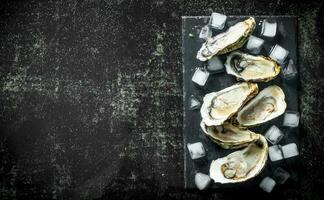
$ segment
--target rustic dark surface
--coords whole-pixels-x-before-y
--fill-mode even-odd
[[[1,107],[0,164],[0,199],[132,199],[136,198],[147,199],[163,198],[176,199],[227,199],[245,193],[238,191],[234,193],[223,193],[208,191],[183,190],[182,101],[181,30],[181,15],[209,15],[212,10],[230,15],[294,15],[298,17],[298,43],[300,70],[301,147],[302,170],[300,184],[294,189],[288,189],[279,197],[283,199],[323,199],[320,193],[324,185],[323,114],[324,81],[323,77],[324,13],[321,1],[305,2],[293,4],[286,0],[256,1],[215,0],[211,1],[198,0],[176,1],[157,0],[147,1],[138,0],[74,1],[5,1],[1,1],[0,20]]]

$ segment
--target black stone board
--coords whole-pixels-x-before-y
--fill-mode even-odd
[[[183,94],[184,108],[183,125],[184,159],[184,188],[195,188],[194,177],[195,173],[198,172],[209,174],[209,167],[212,160],[225,156],[234,151],[232,150],[225,150],[219,147],[208,139],[200,129],[199,125],[201,118],[199,109],[193,111],[189,109],[189,101],[190,95],[195,95],[201,102],[205,94],[223,89],[232,85],[237,82],[236,78],[227,74],[226,71],[219,73],[210,75],[205,87],[199,87],[192,82],[191,79],[196,67],[204,67],[206,63],[199,61],[196,57],[197,52],[204,41],[199,38],[199,32],[201,28],[208,23],[210,17],[204,16],[182,16],[182,50],[183,72]],[[297,48],[297,18],[290,16],[253,16],[256,20],[256,27],[252,35],[263,38],[265,43],[260,55],[268,56],[270,52],[271,47],[277,43],[289,51],[289,58],[293,59],[298,71]],[[295,157],[289,159],[273,162],[268,159],[266,166],[260,175],[244,183],[236,184],[217,184],[213,183],[211,187],[217,190],[240,189],[259,190],[258,185],[264,176],[272,176],[275,169],[279,166],[290,172],[291,176],[285,184],[291,184],[293,185],[298,183],[298,174],[300,166],[299,158]],[[293,79],[288,81],[280,74],[273,80],[266,83],[258,83],[259,91],[268,86],[274,84],[280,86],[283,90],[286,96],[287,108],[286,110],[299,111],[298,100],[298,75]],[[283,114],[281,116],[263,124],[250,129],[264,135],[267,129],[274,124],[283,131],[285,135],[279,144],[283,145],[294,142],[299,146],[299,128],[287,128],[282,126]],[[206,159],[198,162],[193,162],[190,157],[187,147],[187,143],[192,143],[202,141],[207,152]],[[260,36],[262,19],[275,20],[278,24],[277,35],[274,39],[265,38]],[[228,16],[224,30],[230,26],[250,16]],[[227,54],[220,56],[224,63]],[[239,50],[249,53],[244,46]],[[221,32],[213,30],[213,36]],[[277,190],[281,186],[276,186]]]

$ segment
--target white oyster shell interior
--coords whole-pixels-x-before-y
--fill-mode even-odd
[[[229,87],[217,92],[213,92],[205,95],[203,100],[203,104],[200,111],[201,112],[202,120],[207,126],[220,125],[238,111],[247,100],[253,96],[254,96],[258,89],[257,85],[255,83],[251,83],[243,82],[244,83],[239,83]]]
[[[247,81],[268,81],[273,79],[279,74],[280,70],[280,66],[274,61],[268,58],[261,56],[254,56],[236,51],[228,55],[225,64],[225,66],[227,73],[235,76],[240,79]]]
[[[211,164],[210,169],[210,177],[217,183],[231,183],[242,182],[252,178],[256,176],[261,172],[265,165],[267,158],[268,150],[268,146],[267,142],[264,137],[260,135],[260,139],[256,142],[252,143],[247,147],[242,150],[236,151],[230,154],[225,157],[214,160]]]
[[[245,126],[252,126],[263,123],[270,120],[275,118],[283,114],[286,109],[287,105],[285,101],[285,95],[281,88],[275,85],[271,85],[264,89],[253,99],[239,111],[236,119],[240,125]]]

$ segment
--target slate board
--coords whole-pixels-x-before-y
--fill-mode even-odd
[[[200,129],[199,125],[201,120],[200,111],[196,110],[193,111],[189,109],[189,98],[193,93],[202,103],[202,99],[206,93],[217,91],[232,85],[238,81],[232,76],[228,75],[225,71],[221,73],[211,75],[208,80],[204,88],[198,87],[191,81],[191,79],[196,67],[202,67],[206,64],[196,59],[196,54],[204,41],[198,37],[201,27],[208,23],[209,17],[205,16],[182,16],[182,42],[183,76],[183,104],[184,108],[183,125],[184,161],[184,188],[195,188],[194,177],[195,173],[198,172],[209,174],[209,167],[212,160],[225,156],[234,151],[232,150],[225,150],[210,141]],[[260,54],[265,56],[269,55],[270,50],[273,45],[278,44],[289,51],[289,56],[296,65],[298,71],[297,54],[297,21],[295,17],[289,16],[254,16],[256,20],[256,27],[252,35],[260,37],[261,27],[261,20],[265,19],[276,20],[278,24],[277,38],[271,40],[264,38],[265,42],[264,46]],[[212,184],[211,188],[219,189],[223,190],[236,188],[238,189],[259,190],[258,185],[264,176],[272,176],[273,171],[279,166],[290,172],[291,176],[284,185],[293,186],[298,183],[298,173],[300,166],[299,158],[296,157],[280,161],[272,162],[268,159],[267,164],[261,174],[249,181],[239,184]],[[287,105],[287,110],[298,111],[298,75],[293,80],[287,81],[280,74],[277,78],[267,83],[258,83],[259,91],[268,86],[275,84],[281,87],[285,93]],[[275,124],[286,134],[279,144],[283,145],[293,142],[299,146],[299,128],[288,128],[282,127],[283,115],[261,125],[250,129],[253,131],[264,134],[271,125]],[[193,162],[190,157],[187,147],[187,143],[192,143],[202,141],[207,152],[206,158],[198,162]],[[250,16],[228,16],[224,30],[237,22]],[[224,63],[226,58],[226,54],[220,57]],[[244,45],[240,50],[247,53]],[[218,33],[213,30],[213,35]],[[276,186],[277,191],[280,186]]]

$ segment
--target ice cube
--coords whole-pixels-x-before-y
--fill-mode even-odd
[[[262,48],[263,43],[264,45],[264,40],[260,38],[256,37],[252,35],[249,38],[249,39],[246,46],[247,50],[249,50],[252,54],[256,54],[260,53],[260,52]]]
[[[265,135],[266,139],[272,144],[276,144],[280,142],[280,141],[283,137],[284,136],[282,132],[277,126],[274,125],[270,127],[267,131]]]
[[[192,81],[201,86],[204,86],[207,81],[207,80],[209,76],[209,72],[201,69],[202,68],[196,68],[196,70],[192,78]]]
[[[212,31],[209,26],[210,25],[207,25],[203,27],[202,28],[199,34],[199,38],[206,40],[212,36]]]
[[[273,177],[276,182],[280,184],[284,184],[290,176],[290,174],[285,170],[280,167],[278,167],[274,172]]]
[[[190,103],[189,107],[190,105],[190,110],[194,110],[199,108],[201,104],[199,100],[193,95],[191,95],[190,98]]]
[[[270,57],[276,61],[281,64],[284,64],[287,57],[289,53],[287,50],[280,46],[281,45],[276,44],[271,50],[270,53]]]
[[[295,143],[292,143],[282,146],[282,150],[283,156],[284,158],[288,158],[292,157],[297,156],[299,155],[297,145]]]
[[[221,30],[224,28],[227,17],[228,16],[219,13],[213,12],[210,18],[210,22],[209,22],[212,28],[216,29]]]
[[[267,37],[274,37],[276,36],[277,28],[277,23],[275,22],[269,22],[268,20],[264,19],[262,24],[261,35]]]
[[[273,179],[269,177],[266,177],[260,182],[259,187],[266,192],[269,193],[272,191],[276,184],[276,183]]]
[[[204,157],[206,154],[205,150],[202,143],[201,142],[197,142],[192,144],[188,143],[187,146],[187,147],[189,151],[190,155],[192,159],[196,159]]]
[[[272,145],[274,146],[270,146],[269,149],[269,154],[270,160],[274,162],[275,161],[281,160],[283,159],[283,155],[281,150],[281,146],[277,145]]]
[[[288,80],[294,78],[297,73],[297,70],[295,65],[292,59],[290,59],[286,68],[285,67],[282,71],[284,78]]]
[[[199,190],[203,190],[203,189],[207,188],[211,181],[211,179],[208,175],[198,172],[200,173],[196,173],[195,178],[195,183],[197,187]]]
[[[299,123],[299,121],[300,117],[299,112],[291,111],[286,111],[284,116],[283,125],[283,126],[292,127],[298,127]]]
[[[222,62],[219,57],[215,56],[213,57],[209,60],[208,61],[207,70],[213,73],[222,72],[224,70],[224,66]]]

